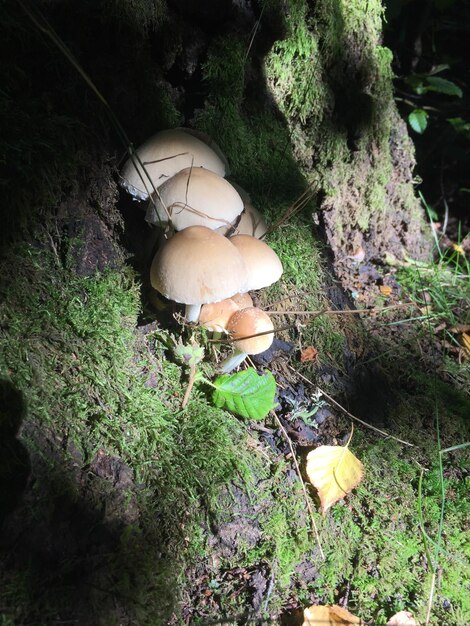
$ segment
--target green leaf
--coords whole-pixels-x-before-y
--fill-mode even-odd
[[[429,73],[430,76],[435,75],[442,72],[443,71],[450,68],[451,67],[447,64],[440,64],[438,65],[433,67],[431,71]]]
[[[416,133],[422,134],[427,126],[427,122],[428,116],[427,112],[422,109],[415,109],[408,115],[408,121],[410,125]]]
[[[463,135],[468,138],[470,138],[470,122],[466,121],[460,117],[456,117],[454,118],[448,118],[447,120],[452,126],[456,132]]]
[[[423,77],[422,75],[414,74],[416,75],[411,75],[405,78],[405,83],[406,83],[418,94],[422,94],[425,90],[423,83]]]
[[[427,90],[436,92],[461,98],[463,94],[461,89],[453,82],[443,78],[436,76],[430,76],[426,79],[427,85]]]
[[[265,417],[274,406],[274,399],[276,391],[276,385],[274,377],[271,372],[267,372],[263,375],[259,375],[252,367],[238,373],[219,376],[213,384],[216,389],[213,395],[213,402],[219,408],[224,408],[232,412],[247,418],[259,420]]]

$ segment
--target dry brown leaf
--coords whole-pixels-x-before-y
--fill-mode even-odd
[[[321,446],[308,453],[306,471],[309,479],[318,491],[320,499],[323,514],[336,502],[352,491],[362,480],[364,471],[362,463],[346,447],[338,446]]]
[[[392,289],[390,286],[386,285],[381,285],[379,288],[381,294],[387,297],[391,295],[392,291]]]
[[[470,324],[457,324],[455,325],[449,329],[450,332],[455,333],[468,333],[470,330]]]
[[[387,626],[419,626],[418,622],[416,621],[411,613],[407,611],[401,611],[396,614],[387,622]]]
[[[315,606],[312,606],[304,610],[304,619],[303,626],[330,626],[341,625],[346,626],[363,624],[361,619],[353,615],[345,609],[337,605],[330,606],[319,605]]]
[[[307,347],[301,351],[300,355],[300,359],[301,363],[311,361],[317,360],[316,359],[318,355],[318,351],[312,346]]]

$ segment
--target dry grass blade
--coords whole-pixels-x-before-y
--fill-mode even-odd
[[[313,183],[311,183],[307,188],[294,202],[280,218],[271,226],[270,226],[266,232],[261,238],[262,239],[270,234],[282,224],[286,222],[302,210],[303,210],[313,197],[314,196]]]
[[[308,508],[315,537],[322,559],[325,560],[325,556],[321,544],[319,533],[315,521],[309,497],[306,488],[304,480],[303,480],[292,443],[286,431],[274,410],[269,413],[273,416],[282,432],[289,446],[296,469],[299,479],[301,483],[306,503]]]

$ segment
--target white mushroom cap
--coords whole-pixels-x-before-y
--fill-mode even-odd
[[[217,174],[201,167],[184,168],[161,185],[154,200],[149,206],[147,211],[146,220],[151,223],[160,223],[170,221],[176,230],[182,230],[191,226],[200,225],[213,229],[229,224],[243,211],[243,203],[238,193],[229,182]]]
[[[247,267],[248,277],[243,292],[266,287],[277,281],[283,273],[282,263],[276,253],[263,241],[257,239],[249,235],[235,235],[229,239],[235,247],[236,246],[244,259]]]
[[[217,229],[224,235],[233,234],[231,235],[246,234],[261,239],[266,233],[268,229],[266,222],[259,211],[250,203],[244,202],[244,209],[239,218],[233,221],[229,226],[224,226]],[[235,188],[239,191],[238,187]]]
[[[260,212],[251,204],[245,203],[245,207],[237,226],[236,227],[236,234],[244,234],[252,236],[260,240],[266,233],[268,229],[265,221]]]
[[[187,312],[190,321],[197,321],[201,304],[219,301],[241,291],[246,280],[246,266],[239,252],[228,239],[212,230],[202,226],[193,226],[178,232],[162,246],[153,259],[150,271],[151,285],[166,297],[177,302],[196,306]]]
[[[230,334],[234,344],[234,353],[225,359],[221,366],[222,372],[228,373],[243,362],[248,354],[258,354],[265,351],[271,346],[274,336],[274,327],[271,320],[267,314],[259,308],[253,307],[242,309],[233,314],[228,323],[226,330]]]
[[[203,167],[222,176],[226,174],[226,162],[221,156],[220,149],[215,150],[200,139],[202,134],[197,133],[179,128],[162,131],[153,136],[134,151],[138,158],[129,158],[125,163],[121,173],[121,185],[138,200],[147,200],[155,187],[156,189],[169,178],[173,176],[179,171],[187,167]],[[146,167],[144,171],[138,160]]]

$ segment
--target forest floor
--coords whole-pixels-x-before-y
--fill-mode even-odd
[[[58,216],[40,228],[35,238],[13,248],[2,263],[1,364],[2,505],[0,617],[2,626],[74,624],[91,625],[302,623],[302,610],[313,604],[339,604],[371,624],[385,624],[396,611],[409,610],[423,624],[432,588],[434,593],[430,623],[463,626],[470,622],[468,586],[468,502],[465,495],[467,449],[444,450],[468,441],[468,347],[462,339],[468,331],[461,253],[450,247],[435,267],[411,263],[380,268],[357,254],[341,261],[341,271],[334,275],[331,257],[309,215],[281,224],[268,238],[284,264],[285,274],[277,285],[253,297],[272,314],[278,332],[272,350],[252,360],[258,371],[272,370],[277,384],[277,406],[263,421],[244,420],[214,406],[208,386],[197,382],[186,409],[180,409],[189,374],[174,357],[175,340],[195,341],[206,350],[202,371],[210,380],[225,349],[213,346],[202,329],[181,324],[181,308],[161,299],[149,301],[147,270],[153,242],[140,210],[121,195],[107,168],[85,189],[63,204]],[[306,486],[318,533],[316,538],[302,486],[307,452],[321,445],[346,445],[353,430],[350,448],[365,466],[365,478],[354,492],[321,516],[315,489]]]

